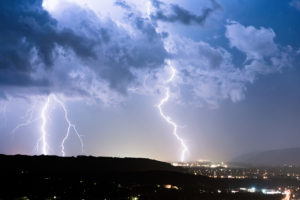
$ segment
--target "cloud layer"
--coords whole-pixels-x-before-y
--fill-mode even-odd
[[[22,2],[11,0],[0,6],[0,21],[2,28],[0,35],[0,82],[1,96],[21,96],[54,93],[61,93],[65,95],[100,100],[105,103],[118,101],[124,97],[130,92],[137,91],[148,95],[157,93],[165,82],[168,75],[166,71],[168,63],[176,67],[177,73],[176,81],[172,85],[172,91],[179,101],[185,103],[192,103],[200,105],[206,104],[216,107],[221,100],[229,99],[235,102],[244,99],[247,84],[254,82],[258,74],[266,74],[281,71],[285,66],[290,66],[292,49],[288,47],[281,47],[274,42],[276,35],[272,29],[261,27],[245,26],[235,21],[228,21],[225,35],[231,47],[235,48],[246,56],[244,63],[239,66],[233,64],[234,56],[228,48],[213,46],[206,42],[198,41],[178,35],[162,27],[159,21],[175,24],[180,23],[186,25],[203,25],[209,15],[220,7],[217,2],[211,0],[211,7],[204,7],[201,14],[195,14],[176,4],[169,4],[156,0],[152,1],[152,9],[143,14],[132,2],[122,1],[113,2],[112,6],[119,7],[122,12],[122,17],[119,21],[109,16],[100,17],[97,13],[73,3],[66,2],[63,8],[63,17],[49,14],[42,6],[42,0],[33,0]]]

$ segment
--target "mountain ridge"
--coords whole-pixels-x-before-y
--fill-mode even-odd
[[[182,172],[184,169],[177,167],[173,166],[169,163],[164,162],[150,159],[146,158],[129,158],[107,157],[82,156],[70,157],[63,157],[51,155],[51,156],[38,155],[34,156],[22,155],[6,155],[0,154],[0,162],[1,164],[0,168],[11,168],[11,166],[15,166],[19,168],[29,168],[36,171],[51,170],[56,170],[65,172],[72,171],[80,170],[88,168],[90,172],[109,171],[113,171],[128,172],[133,171],[137,172],[142,171],[167,171]],[[56,163],[60,163],[60,166],[57,166]]]
[[[275,149],[251,153],[247,154],[243,154],[233,159],[231,162],[236,163],[244,163],[254,165],[276,166],[289,165],[291,165],[300,166],[300,147],[295,147],[293,148]]]

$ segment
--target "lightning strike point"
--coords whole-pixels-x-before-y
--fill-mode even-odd
[[[185,154],[188,152],[188,148],[185,143],[184,141],[177,133],[178,126],[169,116],[165,115],[162,109],[162,106],[169,101],[170,95],[170,89],[171,88],[167,87],[165,89],[165,96],[160,102],[157,106],[159,110],[160,114],[166,122],[170,124],[173,128],[173,132],[172,132],[176,139],[180,142],[182,149],[181,158],[181,162],[184,162],[185,158]],[[171,74],[170,78],[165,82],[167,83],[172,82],[174,79],[176,75],[176,70],[174,67],[170,66]]]

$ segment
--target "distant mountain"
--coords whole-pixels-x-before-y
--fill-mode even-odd
[[[242,155],[234,159],[232,162],[237,163],[245,163],[253,165],[261,165],[272,166],[293,165],[300,166],[300,148],[288,148],[290,149],[285,149],[271,150],[267,151],[248,154]]]

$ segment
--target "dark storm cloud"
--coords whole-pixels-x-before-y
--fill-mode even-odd
[[[34,85],[43,86],[45,86],[49,84],[47,80],[35,80],[31,78],[28,74],[23,72],[14,70],[4,69],[5,70],[1,70],[0,77],[0,85],[3,86],[19,86],[26,87]]]
[[[51,17],[42,7],[42,0],[28,0],[24,1],[12,0],[7,1],[2,1],[0,4],[0,25],[1,29],[0,34],[0,68],[2,76],[0,79],[0,83],[6,85],[23,85],[39,84],[41,81],[33,81],[30,77],[30,73],[35,70],[35,66],[33,62],[35,53],[36,58],[35,61],[40,63],[48,68],[52,66],[54,61],[54,49],[59,46],[73,50],[78,57],[86,58],[95,56],[92,50],[93,42],[85,38],[77,35],[72,31],[68,29],[58,29],[56,20]],[[43,85],[46,81],[42,81]]]
[[[111,36],[114,40],[100,47],[102,52],[99,55],[99,62],[94,68],[98,71],[100,76],[109,82],[111,88],[116,89],[120,92],[125,93],[127,90],[128,84],[137,78],[132,74],[131,69],[146,69],[144,68],[153,69],[158,68],[163,66],[166,58],[169,56],[164,46],[163,40],[164,36],[156,32],[155,27],[151,24],[149,20],[143,18],[137,15],[133,14],[127,19],[131,26],[131,27],[135,29],[135,36],[131,36],[123,30],[118,30],[114,24],[111,24],[107,29]]]
[[[132,69],[153,68],[157,68],[163,66],[165,59],[168,55],[163,43],[163,36],[156,32],[155,27],[148,21],[131,10],[132,15],[128,17],[128,23],[135,31],[134,35],[129,34],[127,30],[119,26],[111,19],[101,20],[90,10],[84,9],[72,4],[68,5],[64,10],[64,20],[58,21],[53,18],[42,6],[42,0],[31,0],[25,1],[11,0],[0,3],[0,26],[1,30],[0,35],[0,87],[6,93],[16,90],[6,90],[7,86],[23,88],[30,87],[40,87],[41,91],[71,93],[74,91],[81,91],[81,93],[90,94],[90,88],[95,88],[95,80],[97,84],[104,80],[108,84],[110,88],[118,92],[126,93],[128,85],[136,78],[131,71]],[[132,9],[126,2],[121,0],[114,3],[122,7],[126,10]],[[67,61],[72,59],[74,62]]]
[[[157,0],[152,0],[152,3],[155,8],[157,8],[157,10],[153,15],[152,13],[152,18],[159,21],[169,22],[171,23],[178,22],[186,25],[195,24],[202,25],[210,15],[211,13],[220,8],[220,6],[216,1],[212,0],[211,0],[212,4],[212,8],[204,8],[201,15],[197,15],[175,4],[171,4],[171,8],[172,14],[165,14],[165,10],[161,8],[164,3]]]

